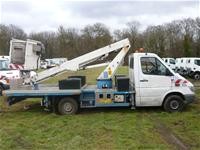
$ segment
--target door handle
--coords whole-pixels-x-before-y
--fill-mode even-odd
[[[148,80],[147,79],[144,79],[140,80],[140,82],[148,82]]]

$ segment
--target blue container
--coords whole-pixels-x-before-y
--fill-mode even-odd
[[[97,88],[100,89],[105,89],[112,88],[112,79],[98,79],[97,82]]]

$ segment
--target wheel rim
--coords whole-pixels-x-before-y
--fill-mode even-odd
[[[64,106],[64,110],[67,112],[71,112],[73,108],[74,107],[70,104],[72,103],[65,103]]]
[[[194,76],[197,81],[200,77],[200,75],[199,74],[195,74],[195,76]]]
[[[179,108],[179,102],[176,100],[172,100],[170,103],[170,108],[173,108],[171,109],[175,110]]]

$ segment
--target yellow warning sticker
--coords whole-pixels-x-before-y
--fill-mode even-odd
[[[106,104],[112,103],[112,99],[97,99],[98,104],[99,103]]]

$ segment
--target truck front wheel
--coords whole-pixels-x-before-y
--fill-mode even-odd
[[[78,109],[78,104],[76,100],[72,98],[66,97],[68,98],[65,98],[61,99],[58,105],[58,110],[59,114],[64,115],[68,115],[77,113]]]
[[[171,95],[167,97],[165,101],[163,106],[165,110],[165,111],[170,112],[177,112],[182,111],[184,107],[184,103],[182,97],[181,97],[177,95]]]

